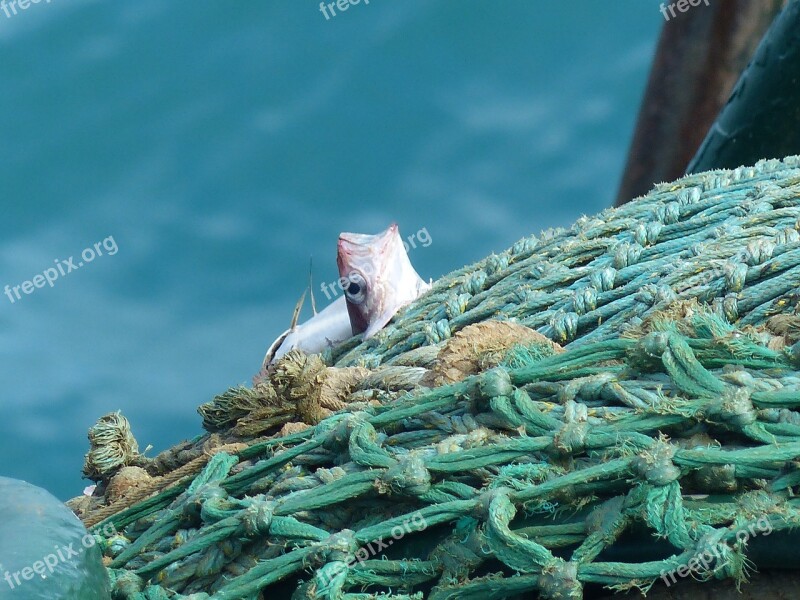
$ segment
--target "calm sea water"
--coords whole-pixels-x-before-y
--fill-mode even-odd
[[[435,278],[547,227],[566,224],[610,205],[618,182],[662,18],[655,4],[632,0],[457,2],[441,0],[370,0],[326,20],[315,1],[220,2],[51,0],[0,18],[0,286],[11,286],[11,298],[0,294],[0,474],[40,484],[66,500],[89,483],[80,479],[87,429],[102,414],[120,409],[129,418],[141,447],[152,445],[151,455],[202,431],[196,407],[232,385],[250,381],[268,344],[284,329],[307,280],[310,255],[318,283],[336,279],[335,242],[340,230],[374,233],[396,220],[405,238],[425,229],[431,241],[410,251],[420,275]],[[13,286],[56,271],[56,280],[16,299]]]

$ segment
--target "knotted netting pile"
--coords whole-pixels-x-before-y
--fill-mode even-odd
[[[583,598],[587,590],[624,591],[687,578],[743,580],[759,563],[750,551],[765,540],[789,540],[782,551],[786,568],[797,564],[800,552],[790,533],[800,522],[800,468],[800,315],[800,157],[733,170],[703,173],[658,186],[647,196],[559,230],[521,240],[508,250],[447,275],[371,340],[354,340],[319,357],[291,351],[251,387],[235,387],[200,408],[207,434],[151,459],[142,456],[123,416],[107,415],[92,429],[86,470],[106,495],[81,509],[86,524],[117,529],[103,544],[117,599],[205,598],[388,599]]]

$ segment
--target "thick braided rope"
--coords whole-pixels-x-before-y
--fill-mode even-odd
[[[338,366],[352,365],[377,366],[415,348],[438,343],[468,325],[490,318],[515,319],[560,343],[589,343],[616,335],[625,324],[643,318],[653,307],[676,298],[718,302],[732,321],[741,318],[747,323],[760,322],[775,299],[800,286],[800,235],[797,229],[800,183],[800,159],[791,156],[783,161],[771,160],[730,171],[716,171],[690,176],[671,184],[661,184],[646,197],[592,217],[584,217],[568,230],[558,228],[519,241],[506,251],[440,278],[430,292],[406,309],[389,326],[368,341],[334,350],[327,358]]]

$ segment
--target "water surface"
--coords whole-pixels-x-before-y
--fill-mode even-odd
[[[286,327],[293,307],[306,284],[311,254],[317,282],[336,280],[335,241],[340,230],[374,233],[396,220],[405,238],[425,228],[432,241],[411,251],[411,259],[422,277],[437,277],[547,227],[565,225],[612,204],[662,18],[656,5],[638,0],[468,3],[439,0],[373,0],[326,20],[316,2],[108,2],[55,0],[33,5],[9,19],[0,11],[0,286],[16,286],[111,237],[117,248],[12,303],[0,294],[0,474],[29,480],[64,498],[79,494],[87,428],[101,415],[119,409],[129,418],[141,447],[153,445],[150,455],[201,432],[196,407],[230,386],[249,381],[270,342]]]

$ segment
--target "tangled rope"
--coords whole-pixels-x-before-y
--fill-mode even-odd
[[[800,159],[793,157],[736,170],[705,173],[659,186],[647,197],[556,231],[517,242],[510,250],[449,274],[373,339],[352,341],[318,358],[292,351],[251,388],[233,388],[199,409],[209,434],[194,444],[234,444],[208,458],[202,471],[106,517],[118,533],[103,544],[117,598],[136,600],[284,597],[333,600],[505,598],[535,591],[549,599],[581,599],[588,588],[649,589],[656,581],[679,577],[745,580],[761,537],[800,526],[800,468],[800,351],[797,289],[800,282]],[[129,463],[156,469],[140,457],[116,458],[105,468],[90,471],[103,488]],[[787,546],[785,562],[791,568],[800,557],[795,544]]]

